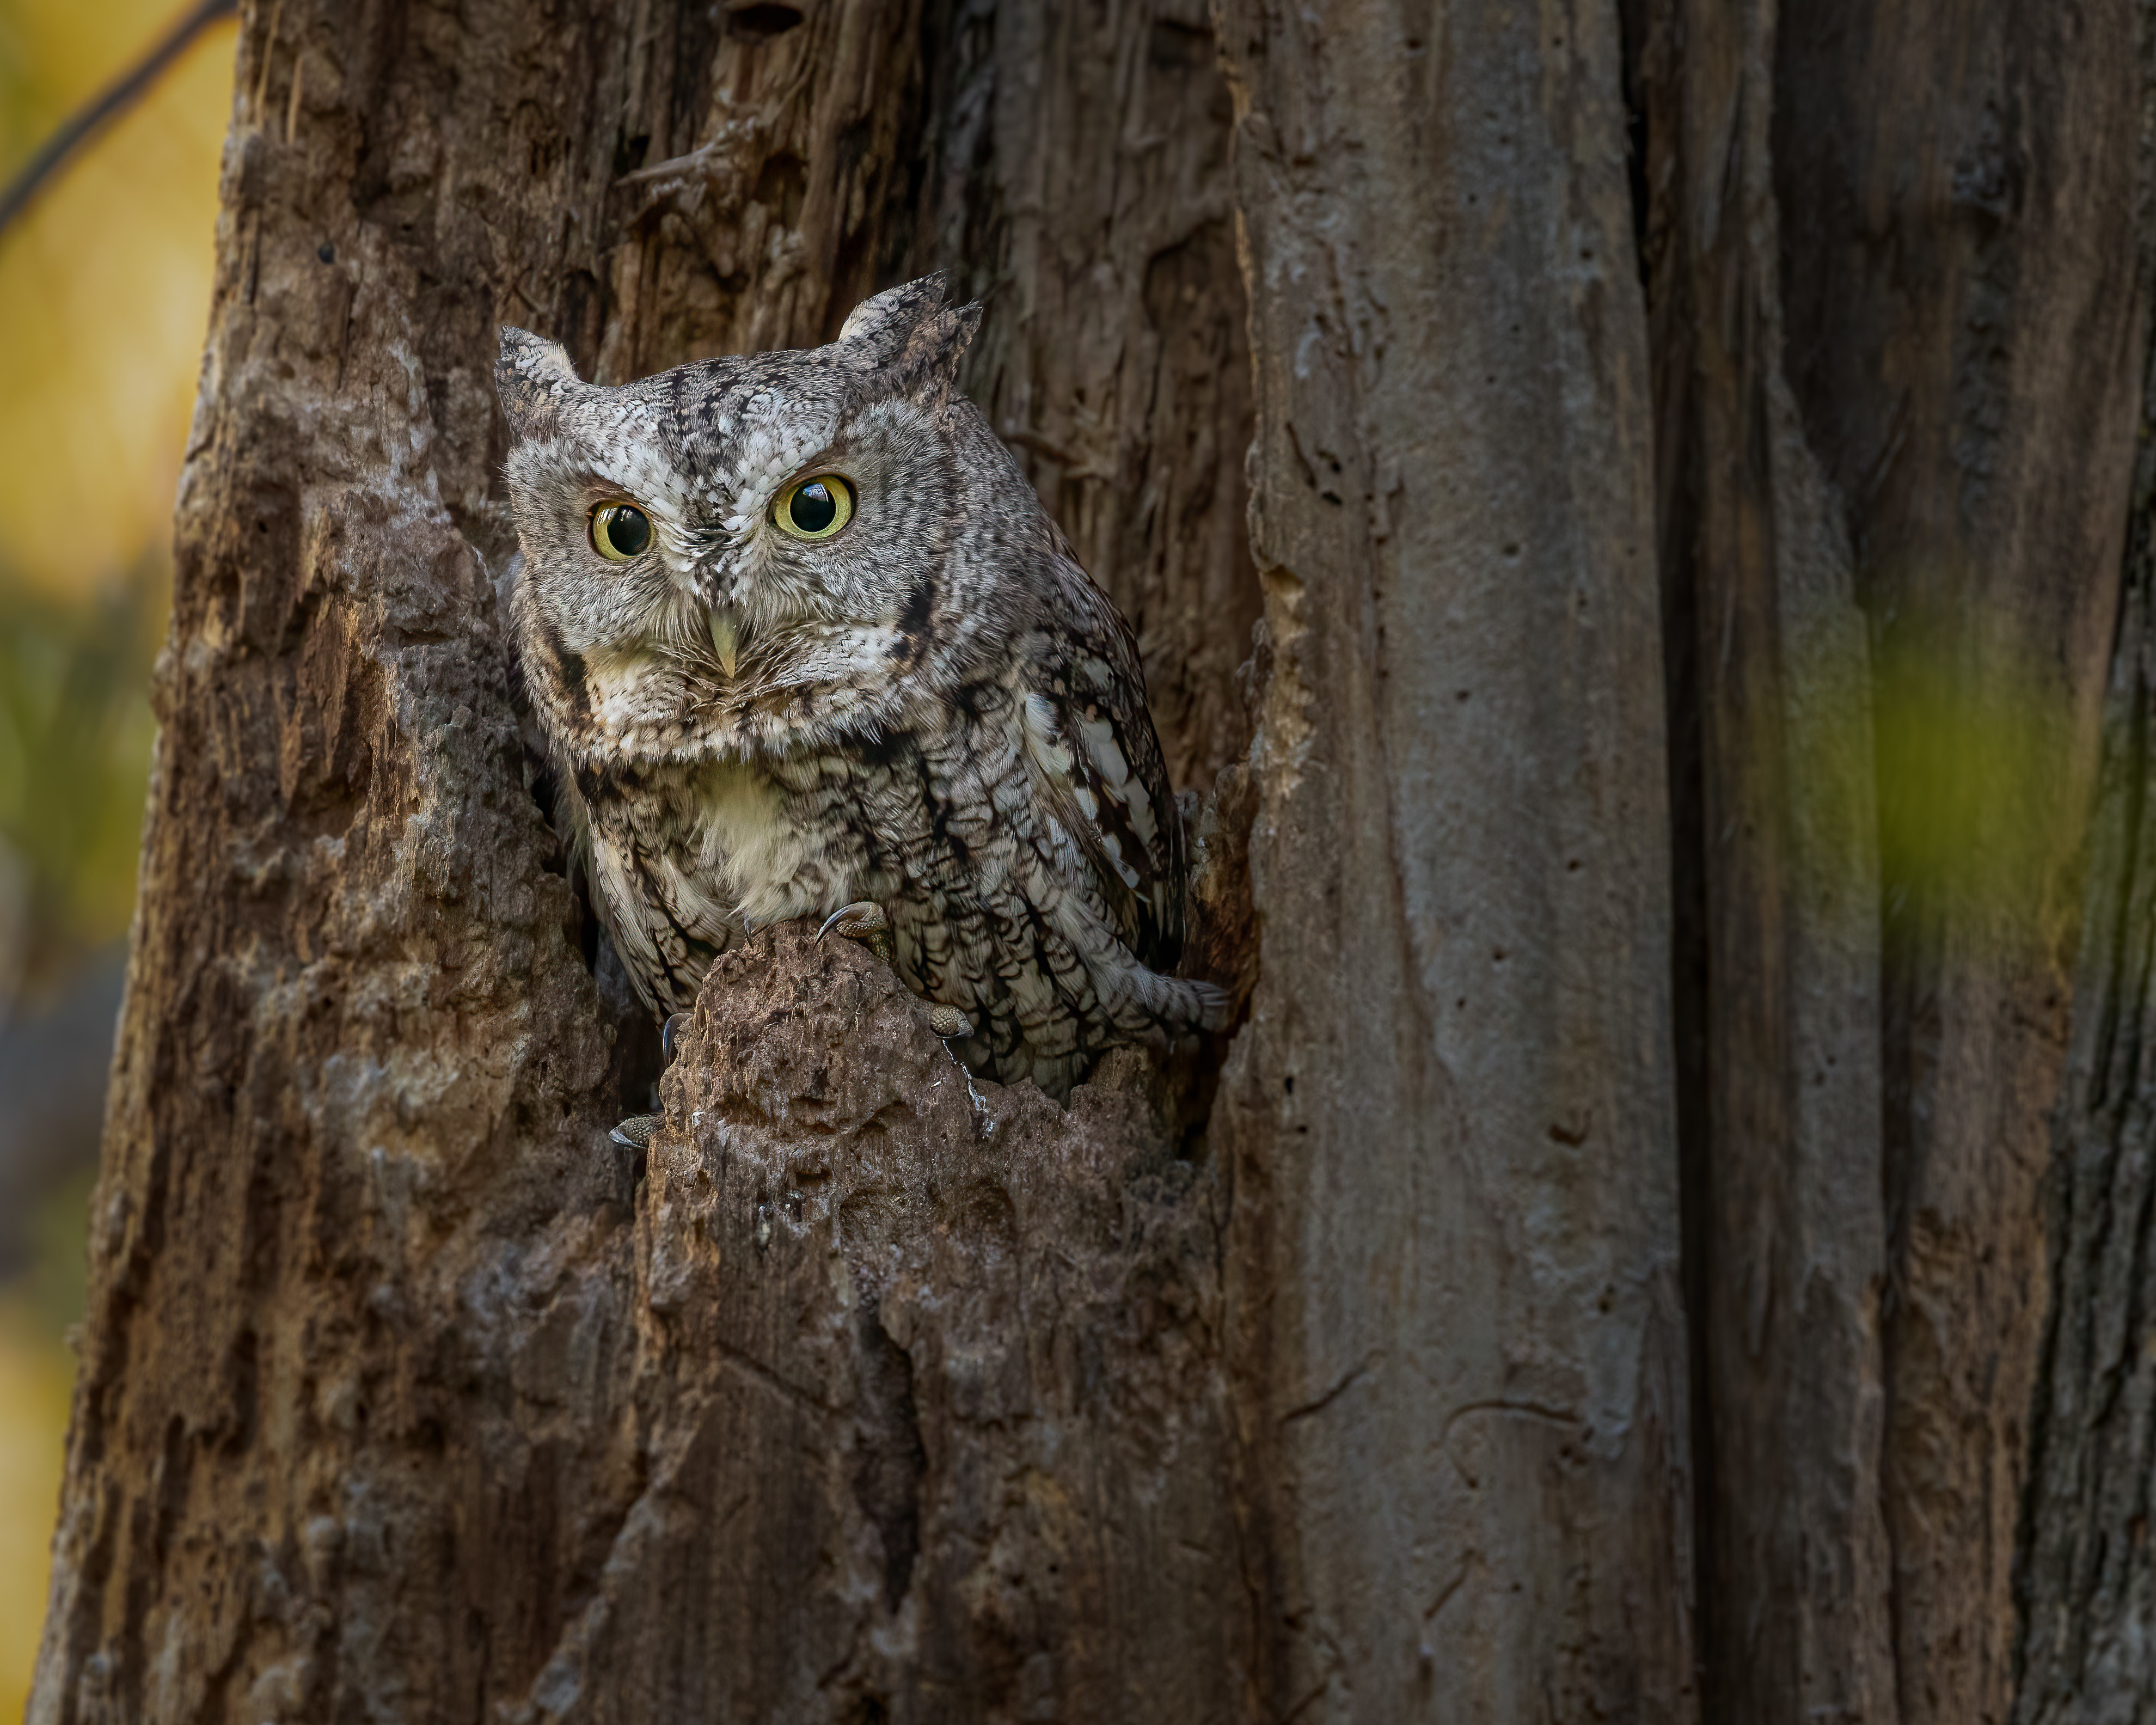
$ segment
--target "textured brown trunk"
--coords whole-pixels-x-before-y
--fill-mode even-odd
[[[848,0],[706,8],[650,0],[272,1],[244,28],[204,390],[186,472],[142,893],[92,1230],[92,1294],[33,1721],[547,1719],[2005,1721],[2061,1722],[2148,1712],[2147,991],[2149,478],[2133,478],[2148,317],[2143,28],[2127,0],[2075,11],[1627,0],[1621,8]],[[684,1044],[648,1163],[619,1158],[604,1128],[649,1089],[658,1055],[562,866],[496,605],[511,550],[490,373],[497,321],[544,330],[608,381],[710,353],[823,340],[865,292],[933,267],[988,306],[968,382],[1138,635],[1174,778],[1199,793],[1197,968],[1237,986],[1237,1030],[1194,1074],[1119,1054],[1069,1109],[966,1080],[873,960],[774,928],[719,968]],[[2092,796],[2122,567],[2129,573],[2100,798]],[[2050,1233],[2038,1193],[2063,1097]]]
[[[1040,94],[1099,69],[1047,53],[1029,8],[549,7],[505,0],[455,10],[263,6],[245,20],[204,395],[179,513],[177,587],[141,902],[93,1244],[93,1296],[36,1714],[41,1719],[1000,1717],[1053,1700],[1087,1717],[1215,1716],[1240,1704],[1251,1630],[1227,1479],[1213,1183],[1105,1092],[1070,1117],[990,1093],[996,1132],[955,1152],[947,1122],[971,1118],[962,1074],[860,1024],[860,993],[822,1004],[791,1066],[776,1032],[752,1036],[754,1068],[698,1076],[731,1098],[709,1175],[669,1137],[640,1182],[605,1133],[651,1074],[649,1031],[628,1022],[535,794],[495,596],[510,549],[490,374],[498,319],[558,333],[600,377],[624,378],[698,354],[826,338],[856,298],[919,267],[950,261],[988,291],[989,398],[1022,447],[1066,449],[1070,398],[1090,391],[1086,452],[1122,481],[1079,537],[1144,629],[1181,770],[1209,779],[1242,745],[1233,675],[1258,603],[1238,564],[1248,376],[1233,269],[1186,293],[1176,259],[1225,249],[1226,110],[1199,18],[1140,10],[1096,27],[1116,119]],[[1064,271],[1113,341],[1075,349],[1009,287]],[[747,1149],[757,1106],[800,1121],[821,1098],[820,1169]],[[1142,150],[1142,233],[1117,207],[1037,195],[1047,169],[1121,186]],[[808,990],[837,961],[764,946],[764,985]],[[920,1081],[906,1107],[847,1117],[834,1096]],[[910,1294],[908,1254],[953,1226],[963,1242]]]
[[[1881,1192],[1880,947],[1869,659],[1838,504],[1806,440],[1785,376],[1778,217],[1768,169],[1774,19],[1771,3],[1732,8],[1672,0],[1639,9],[1635,48],[1652,200],[1645,250],[1652,295],[1659,421],[1658,526],[1666,586],[1680,921],[1678,1001],[1683,1050],[1703,1586],[1700,1607],[1710,1717],[1742,1721],[1892,1718],[1894,1703],[1890,1587],[1880,1472],[1883,1404],[1878,1333],[1885,1267]]]
[[[1688,1716],[1683,1429],[1643,326],[1627,254],[1616,39],[1605,24],[1558,54],[1494,21],[1464,67],[1367,16],[1349,90],[1325,93],[1297,25],[1237,13],[1228,74],[1196,5],[551,8],[500,0],[455,11],[264,6],[246,20],[204,397],[179,516],[180,572],[138,932],[93,1245],[93,1293],[36,1718],[1274,1718],[1327,1692],[1337,1717],[1548,1705],[1562,1717]],[[1204,962],[1248,987],[1255,946],[1244,835],[1259,808],[1267,972],[1210,1132],[1124,1057],[1070,1111],[964,1081],[873,963],[769,932],[706,990],[646,1170],[618,1161],[603,1132],[651,1070],[542,815],[495,602],[508,552],[488,372],[497,318],[548,330],[607,379],[711,352],[819,339],[872,286],[938,264],[988,302],[973,388],[1139,633],[1176,774],[1201,791]],[[1475,235],[1432,260],[1380,223],[1330,240],[1335,267],[1434,311],[1378,332],[1367,291],[1301,286],[1316,195],[1281,182],[1280,121],[1377,155],[1342,193],[1481,201]],[[1262,587],[1244,536],[1253,387],[1245,281],[1260,292]],[[1514,439],[1562,452],[1545,475],[1487,510],[1447,465],[1506,484]],[[1481,85],[1496,108],[1458,142],[1418,127],[1414,108]],[[1564,353],[1572,383],[1507,340],[1521,319]],[[1478,308],[1471,253],[1502,257],[1506,299]],[[1275,665],[1255,772],[1245,684]],[[1568,667],[1554,699],[1525,650],[1549,641]],[[1262,604],[1276,648],[1238,682]],[[1435,82],[1382,92],[1395,52]]]
[[[1710,1712],[1732,1720],[2004,1721],[2015,1706],[2016,1530],[2050,1541],[2050,1510],[2024,1496],[2049,1283],[2041,1193],[2063,1061],[2079,880],[2133,474],[2147,287],[2133,241],[2144,175],[2137,143],[2145,87],[2134,8],[1711,5],[1645,0],[1630,8],[1656,358],[1661,533],[1671,644],[1679,973],[1702,1552],[1702,1623]],[[2131,1538],[2121,1517],[2077,1537]]]

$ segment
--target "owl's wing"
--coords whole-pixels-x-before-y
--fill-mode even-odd
[[[1185,839],[1147,704],[1134,643],[1117,617],[1115,639],[1051,635],[1025,694],[1024,722],[1035,784],[1087,863],[1116,931],[1141,963],[1158,973],[1171,972],[1180,955],[1184,922]]]

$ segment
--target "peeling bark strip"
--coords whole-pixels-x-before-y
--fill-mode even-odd
[[[1236,1178],[1229,1293],[1251,1455],[1246,1486],[1266,1538],[1265,1699],[1275,1717],[1687,1720],[1695,1717],[1669,987],[1668,855],[1645,317],[1635,272],[1614,17],[1596,8],[1443,8],[1420,26],[1394,9],[1228,0],[1219,28],[1236,108],[1235,186],[1258,372],[1251,524],[1273,655],[1253,756],[1261,979],[1214,1118]]]

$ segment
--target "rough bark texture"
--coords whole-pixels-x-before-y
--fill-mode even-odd
[[[1887,1411],[1884,1466],[1899,1714],[1907,1725],[2005,1720],[2011,1707],[2015,1625],[2011,1578],[2048,1282],[2040,1198],[2064,1058],[2083,844],[2118,598],[2139,409],[2145,288],[2134,244],[2142,95],[2134,7],[2119,0],[2071,13],[1943,5],[1917,18],[1845,3],[1787,9],[1777,42],[1773,168],[1781,211],[1789,372],[1810,443],[1844,497],[1874,658],[1886,964],[1881,1002],[1888,1280],[1882,1337]]]
[[[1261,978],[1213,1122],[1235,1174],[1229,1295],[1264,1547],[1268,1701],[1281,1717],[1681,1720],[1693,1717],[1682,1321],[1678,1307],[1666,802],[1645,341],[1625,175],[1617,20],[1598,8],[1460,8],[1424,26],[1383,8],[1237,3],[1222,8],[1258,385],[1251,536],[1265,588],[1271,660],[1253,754]]]
[[[670,1491],[718,1488],[697,1466],[748,1392],[825,1372],[831,1395],[854,1397],[872,1466],[814,1476],[774,1437],[729,1489],[762,1495],[757,1562],[728,1572],[742,1610],[852,1609],[771,1590],[763,1568],[836,1504],[892,1505],[879,1556],[878,1611],[903,1584],[905,1348],[865,1343],[865,1377],[792,1340],[757,1379],[767,1337],[673,1353],[639,1275],[639,1237],[681,1256],[656,1207],[668,1175],[638,1185],[603,1132],[649,1076],[648,1031],[628,1024],[542,814],[495,609],[494,579],[509,549],[489,374],[498,318],[558,333],[599,377],[624,377],[706,351],[821,339],[855,299],[929,250],[931,69],[943,14],[868,4],[711,11],[665,6],[320,8],[292,1],[251,11],[243,33],[208,367],[178,521],[178,577],[140,916],[92,1245],[94,1283],[36,1718],[663,1717],[627,1699],[695,1665],[688,1696],[794,1694],[799,1671],[677,1609],[669,1661],[620,1635],[608,1601],[704,1577],[727,1496],[700,1516]],[[1023,1465],[1070,1507],[998,1497],[999,1457],[942,1507],[933,1455],[914,1522],[948,1543],[919,1548],[921,1644],[821,1676],[833,1709],[905,1666],[923,1717],[944,1691],[985,1718],[1070,1684],[1096,1717],[1126,1717],[1123,1683],[1152,1680],[1138,1641],[1189,1630],[1162,1593],[1204,1548],[1235,1577],[1240,1560],[1193,1497],[1118,1543],[1116,1481],[1071,1455]],[[1038,1121],[1012,1168],[1069,1164],[1058,1219],[1100,1199],[1118,1165],[1089,1169],[1082,1123],[1042,1149]],[[998,1545],[967,1583],[957,1544],[1005,1515],[1040,1609],[992,1595]],[[1072,1266],[1118,1333],[1154,1321],[1096,1250],[1073,1220]],[[882,1119],[842,1140],[942,1149],[941,1127]],[[1232,1649],[1159,1690],[1166,1718],[1199,1682],[1237,1682]],[[1077,1376],[1053,1394],[1090,1397],[1102,1339],[1073,1318]],[[1204,1592],[1211,1646],[1245,1619],[1239,1583]],[[1023,1361],[1023,1323],[985,1260],[971,1270]],[[1101,1640],[1095,1602],[1117,1590],[1144,1632]],[[1066,1536],[1103,1554],[1058,1556],[1072,1594],[1038,1576],[1034,1554]],[[1167,611],[1194,609],[1163,555],[1148,588]],[[1116,438],[1140,437],[1156,403],[1135,396],[1120,407]],[[1173,1468],[1175,1431],[1155,1420],[1145,1466]],[[979,1251],[1004,1250],[989,1203]],[[578,1663],[598,1645],[638,1666]]]
[[[1705,1650],[1711,1710],[1739,1719],[2004,1720],[2014,1703],[2015,1557],[2047,1287],[2039,1192],[2063,1052],[2067,966],[2133,447],[2144,283],[2130,239],[2139,185],[2136,15],[2127,3],[2042,18],[2005,8],[1698,8],[1676,1],[1630,8],[1656,347],[1662,558],[1670,599],[1680,954],[1684,1085]]]
[[[1236,1605],[1239,1533],[1226,1488],[1232,1427],[1220,1351],[1218,1181],[1166,1149],[1139,1096],[1081,1086],[1067,1114],[1033,1090],[971,1085],[885,965],[791,927],[765,934],[716,968],[664,1094],[673,1128],[655,1137],[638,1209],[633,1381],[623,1414],[638,1458],[635,1497],[514,1717],[944,1721],[1001,1717],[1191,1720],[1232,1717],[1245,1690],[1250,1620]],[[595,1371],[612,1337],[593,1314],[561,1313],[555,1346]]]
[[[973,395],[1027,466],[1045,502],[1136,629],[1173,782],[1202,793],[1247,745],[1249,730],[1235,671],[1248,659],[1260,603],[1245,533],[1250,397],[1243,288],[1235,264],[1229,191],[1228,93],[1217,63],[1205,0],[1079,5],[974,3],[960,8],[942,103],[942,164],[928,216],[933,256],[991,308],[968,373]]]
[[[2033,1457],[2016,1582],[2024,1629],[2015,1718],[2027,1725],[2135,1725],[2156,1717],[2156,1577],[2148,1533],[2156,1456],[2156,1287],[2152,1287],[2152,1060],[2150,930],[2156,926],[2156,759],[2151,759],[2151,716],[2156,714],[2156,634],[2151,624],[2156,468],[2145,408],[2123,610],[2107,706],[2103,771],[2092,841],[2086,922],[2064,1096],[2058,1113],[2048,1233],[2056,1260],[2054,1301],[2034,1417]]]

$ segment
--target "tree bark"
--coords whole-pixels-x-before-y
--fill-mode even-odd
[[[1679,941],[1677,1022],[1691,1029],[1681,1058],[1696,1394],[1695,1444],[1708,1717],[1734,1720],[1892,1719],[1895,1707],[1889,1564],[1881,1472],[1884,1399],[1879,1331],[1886,1266],[1881,1186],[1879,897],[1869,656],[1839,504],[1808,444],[1786,377],[1779,223],[1769,141],[1776,7],[1761,3],[1735,10],[1680,3],[1634,8],[1634,51],[1650,193],[1645,252],[1656,349],[1660,557],[1664,572]]]
[[[1631,8],[1656,321],[1662,555],[1671,620],[1681,1025],[1691,1274],[1704,1637],[1711,1711],[1741,1719],[2005,1720],[2015,1705],[2016,1531],[2030,1529],[2029,1416],[2048,1302],[2041,1187],[2062,1060],[2082,855],[2129,498],[2147,284],[2132,238],[2145,171],[2133,145],[2146,93],[2134,8],[2120,4],[2054,18],[1999,8],[1703,8],[1656,3]]]
[[[2150,1294],[2149,950],[2152,901],[2150,716],[2156,682],[2149,613],[2156,465],[2149,452],[2148,403],[2156,400],[2153,377],[2144,402],[2123,614],[2107,706],[2104,760],[2093,833],[2074,1024],[2051,1178],[2047,1235],[2055,1260],[2055,1290],[2033,1416],[2032,1461],[2015,1577],[2022,1628],[2015,1719],[2032,1725],[2148,1718],[2156,1692],[2156,1588],[2148,1539],[2156,1373]]]
[[[185,474],[140,906],[91,1231],[92,1285],[34,1721],[248,1719],[1873,1720],[2119,1719],[2147,1712],[2145,1127],[2138,1105],[2148,763],[2147,219],[2145,25],[2124,0],[2064,15],[1637,0],[1611,8],[1289,7],[1271,0],[819,0],[801,6],[536,0],[343,8],[277,0],[245,13],[202,399]],[[562,859],[498,608],[511,550],[490,372],[499,321],[538,327],[610,382],[706,354],[823,341],[865,293],[934,267],[987,306],[968,382],[1138,636],[1172,772],[1196,793],[1194,968],[1232,986],[1235,1029],[1195,1067],[1119,1054],[1070,1106],[967,1081],[880,965],[774,928],[717,968],[672,1070],[648,1163],[619,1156],[604,1129],[649,1096],[660,1057]],[[2061,1094],[2053,1209],[2037,1202]]]
[[[1249,403],[1238,276],[1193,273],[1226,249],[1226,109],[1199,18],[1137,9],[1095,28],[1107,66],[1050,50],[1085,36],[1077,19],[1027,8],[553,8],[505,0],[459,14],[259,8],[245,20],[205,390],[178,521],[179,572],[138,931],[112,1102],[66,1506],[33,1715],[39,1718],[649,1717],[775,1707],[794,1717],[990,1717],[1048,1701],[1081,1717],[1218,1717],[1242,1707],[1253,1626],[1229,1501],[1217,1315],[1217,1182],[1110,1096],[1071,1116],[989,1095],[998,1132],[948,1192],[950,1111],[906,1127],[880,1107],[819,1137],[844,1195],[805,1222],[849,1243],[856,1302],[816,1318],[797,1307],[830,1266],[813,1245],[745,1304],[704,1303],[736,1212],[713,1235],[687,1143],[670,1137],[640,1182],[603,1132],[649,1080],[652,1052],[547,831],[495,603],[511,540],[496,478],[502,439],[488,382],[497,318],[557,332],[593,375],[625,378],[701,352],[819,341],[875,285],[945,262],[987,290],[986,393],[1022,449],[1045,461],[1074,439],[1053,418],[1081,403],[1090,454],[1120,480],[1071,525],[1142,628],[1173,757],[1201,782],[1230,764],[1246,729],[1234,675],[1258,606],[1240,533]],[[676,1076],[798,1116],[824,1066],[776,1074],[767,1033],[753,1074]],[[872,1034],[842,1044],[871,1086],[925,1080],[917,1029],[911,1057]],[[1052,1401],[1081,1428],[1105,1394],[1115,1438],[1058,1443]],[[937,1228],[978,1237],[975,1259],[914,1263]],[[1103,336],[1074,348],[1056,336],[1078,287]],[[729,1201],[743,1172],[738,1130],[712,1153]],[[770,986],[832,982],[763,949]],[[1115,198],[1040,197],[1051,169]],[[762,1176],[791,1191],[803,1147],[787,1142]],[[1232,796],[1199,848],[1239,849]],[[1200,931],[1232,973],[1234,917]],[[819,1034],[862,1013],[823,992]],[[1211,868],[1202,905],[1248,900]],[[1095,126],[1103,89],[1129,119]]]
[[[1248,660],[1260,603],[1245,533],[1250,375],[1243,290],[1235,258],[1229,167],[1229,94],[1217,61],[1205,0],[1096,6],[977,3],[961,9],[938,102],[939,170],[926,222],[922,260],[947,270],[990,310],[967,372],[973,396],[1013,447],[1080,557],[1137,629],[1172,782],[1202,794],[1246,748],[1250,729],[1236,669]]]
[[[2131,493],[2147,294],[2133,242],[2143,103],[2135,9],[2122,2],[2066,15],[1943,6],[1906,33],[1850,6],[1790,9],[1777,49],[1775,177],[1783,208],[1792,378],[1813,445],[1846,501],[1874,655],[1886,964],[1881,996],[1889,1302],[1884,1315],[1887,1514],[1893,1557],[1898,1703],[1905,1725],[2007,1717],[2014,1686],[2012,1570],[2048,1281],[2040,1199],[2063,1065],[2083,845]]]
[[[1250,850],[1262,946],[1250,1022],[1231,1055],[1214,1129],[1235,1169],[1229,1301],[1263,1548],[1273,1717],[1686,1719],[1695,1715],[1671,1035],[1668,855],[1645,318],[1633,262],[1614,15],[1461,8],[1426,33],[1382,8],[1336,8],[1322,26],[1301,8],[1239,0],[1222,8],[1222,46],[1235,98],[1237,197],[1258,378],[1251,520],[1272,655],[1251,761],[1260,805]]]

